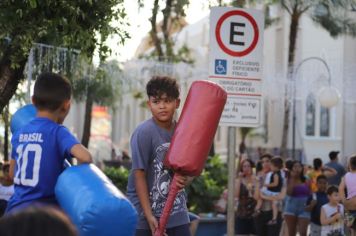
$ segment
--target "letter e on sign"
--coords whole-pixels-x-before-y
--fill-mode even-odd
[[[236,57],[241,57],[246,55],[250,53],[256,47],[259,37],[259,33],[258,26],[255,20],[251,15],[246,12],[239,10],[233,10],[225,13],[218,21],[215,30],[215,34],[217,42],[219,46],[223,51],[231,56]],[[223,32],[229,32],[228,35],[223,34],[222,36]],[[251,33],[249,34],[245,33],[249,30]],[[246,36],[250,35],[250,37]]]

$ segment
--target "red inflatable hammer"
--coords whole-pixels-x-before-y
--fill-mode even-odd
[[[174,201],[179,190],[176,184],[176,175],[196,176],[200,175],[204,167],[219,121],[227,99],[227,94],[223,88],[213,82],[205,81],[194,81],[190,89],[177,125],[168,151],[164,161],[165,166],[171,168],[175,172],[166,203],[160,219],[159,226],[155,232],[155,236],[162,236],[164,232]]]

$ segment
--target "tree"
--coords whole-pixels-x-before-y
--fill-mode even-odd
[[[292,0],[282,0],[281,3],[282,7],[287,11],[290,17],[290,24],[288,56],[288,72],[287,79],[293,78],[295,58],[296,41],[298,36],[298,31],[299,21],[303,14],[309,14],[312,20],[320,25],[329,32],[332,37],[336,37],[342,34],[349,34],[356,37],[356,22],[347,16],[349,15],[346,13],[352,10],[352,1],[348,0],[298,0],[300,1]],[[285,108],[284,115],[281,149],[281,156],[286,157],[287,143],[288,139],[289,127],[290,105],[287,98],[288,94],[286,89],[284,108]]]
[[[173,34],[181,30],[186,24],[184,19],[185,15],[185,9],[189,4],[189,0],[165,0],[165,5],[166,6],[162,7],[159,0],[154,0],[152,11],[152,14],[149,20],[151,24],[150,36],[152,44],[154,49],[150,57],[154,57],[161,61],[167,60],[171,62],[179,62],[194,63],[190,56],[188,48],[184,46],[176,52],[174,50],[174,41],[172,37]],[[160,9],[163,17],[162,22],[158,23],[157,18],[159,15],[159,11]],[[141,7],[143,6],[143,0],[138,0]]]
[[[105,106],[110,106],[115,109],[115,103],[121,94],[120,92],[121,82],[120,77],[121,77],[119,65],[117,61],[114,60],[106,63],[102,63],[96,68],[88,62],[84,61],[77,69],[74,76],[72,77],[73,91],[74,98],[78,101],[85,101],[85,113],[82,140],[82,144],[87,147],[89,146],[91,123],[92,118],[91,113],[93,105],[97,104]]]
[[[129,35],[119,27],[113,27],[111,22],[116,21],[121,25],[125,24],[124,20],[126,15],[123,8],[123,0],[81,1],[60,0],[56,1],[44,1],[30,0],[22,1],[2,0],[0,3],[0,110],[1,112],[15,92],[20,82],[24,77],[24,69],[31,49],[34,43],[42,43],[65,47],[78,49],[90,59],[93,55],[95,50],[98,49],[100,57],[103,58],[110,53],[110,49],[104,44],[110,34],[119,34],[121,44]]]

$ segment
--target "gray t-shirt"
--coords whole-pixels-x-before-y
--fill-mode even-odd
[[[345,168],[340,164],[336,161],[331,161],[326,164],[326,166],[333,168],[337,171],[337,174],[333,176],[329,177],[328,178],[328,184],[330,185],[334,185],[338,186],[340,183],[342,178],[346,173]]]
[[[158,126],[153,119],[149,119],[139,125],[134,132],[131,138],[132,162],[132,169],[131,169],[128,181],[127,196],[134,205],[139,215],[139,219],[137,229],[149,229],[149,226],[146,220],[136,192],[135,186],[134,171],[138,169],[144,170],[146,174],[146,179],[148,187],[149,198],[153,214],[158,218],[161,216],[167,197],[172,179],[173,173],[163,166],[163,161],[170,144],[170,142],[173,132],[170,132]],[[184,190],[181,190],[178,194],[175,200],[166,228],[170,228],[189,223],[188,213],[186,203],[186,198]]]

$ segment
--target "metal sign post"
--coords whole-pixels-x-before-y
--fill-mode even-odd
[[[262,85],[263,39],[264,19],[263,12],[258,10],[227,7],[212,7],[210,15],[210,39],[209,62],[209,80],[217,83],[223,87],[229,95],[220,121],[220,125],[228,126],[228,191],[227,228],[228,236],[234,236],[235,210],[235,173],[236,163],[235,159],[236,145],[236,127],[256,127],[261,124],[262,98]]]
[[[236,165],[235,161],[236,139],[236,128],[234,127],[228,127],[228,187],[227,220],[227,236],[231,236],[235,235],[234,231],[235,219],[235,200],[234,202],[235,196],[235,165]]]

